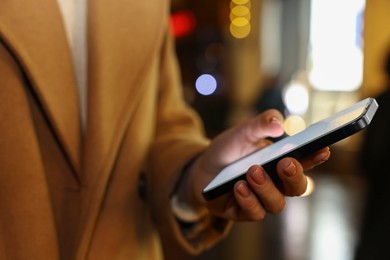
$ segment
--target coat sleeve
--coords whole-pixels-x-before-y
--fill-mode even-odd
[[[182,90],[177,62],[174,50],[174,41],[168,32],[162,50],[161,69],[157,115],[156,135],[151,150],[147,168],[147,194],[152,213],[166,248],[171,248],[178,244],[188,252],[196,254],[212,246],[229,232],[230,222],[208,215],[200,221],[192,225],[190,230],[185,230],[172,212],[170,201],[176,185],[179,181],[181,173],[186,164],[198,154],[202,152],[210,141],[205,138],[202,123],[198,116],[186,103],[182,97]]]

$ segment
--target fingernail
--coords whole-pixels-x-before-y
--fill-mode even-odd
[[[329,158],[330,154],[330,150],[329,149],[325,152],[323,152],[319,154],[315,157],[315,161],[320,163],[324,162]]]
[[[266,180],[264,171],[260,168],[258,167],[254,167],[250,169],[251,171],[250,173],[252,177],[255,182],[255,183],[259,184],[263,184],[265,181]]]
[[[296,173],[296,168],[295,164],[290,161],[283,169],[284,174],[287,176],[291,177],[295,175]]]
[[[270,122],[273,123],[280,125],[282,125],[282,122],[279,118],[275,117],[271,117]]]
[[[248,188],[244,183],[240,183],[237,187],[237,190],[240,195],[244,197],[248,197],[250,194],[250,192]]]

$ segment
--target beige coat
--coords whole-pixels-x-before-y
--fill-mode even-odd
[[[180,244],[190,252],[197,252],[213,244],[226,229],[224,223],[207,219],[185,237],[172,213],[169,201],[183,166],[206,146],[208,141],[201,136],[202,128],[197,116],[182,102],[176,61],[173,54],[173,45],[167,29],[169,3],[163,0],[147,1],[135,1],[117,0],[113,1],[93,0],[89,2],[88,31],[88,116],[86,138],[82,137],[79,106],[71,57],[58,7],[55,0],[0,0],[0,259],[158,259],[162,257],[161,238],[169,245]],[[140,181],[141,176],[145,176],[145,186]]]

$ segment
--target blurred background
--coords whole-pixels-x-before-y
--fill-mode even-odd
[[[201,0],[172,0],[171,28],[176,40],[176,47],[182,72],[183,88],[186,101],[199,112],[205,124],[207,135],[211,138],[233,124],[269,108],[278,108],[286,117],[286,132],[292,134],[321,119],[365,97],[382,95],[387,89],[389,77],[383,68],[390,46],[390,0]],[[386,245],[382,246],[374,241],[363,241],[363,232],[366,228],[366,211],[372,182],[363,170],[361,155],[366,142],[365,131],[331,146],[332,157],[329,162],[306,173],[311,177],[312,187],[305,198],[288,198],[286,210],[280,215],[269,215],[263,223],[242,223],[235,225],[230,235],[214,248],[196,257],[175,251],[178,259],[245,259],[284,260],[327,259],[338,260],[361,259],[390,259],[389,255],[365,257],[360,251],[386,251]],[[381,193],[380,208],[375,210],[377,215],[381,214],[389,196]],[[379,230],[386,230],[387,226],[374,218],[369,219],[379,225]],[[384,166],[378,165],[382,175],[387,175]],[[373,237],[381,238],[380,231],[375,230]],[[357,256],[357,248],[364,248],[359,251],[362,256]],[[380,120],[386,122],[386,113]]]

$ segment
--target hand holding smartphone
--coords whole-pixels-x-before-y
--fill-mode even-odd
[[[206,200],[212,200],[232,190],[234,183],[241,179],[245,179],[246,172],[250,166],[257,164],[262,166],[270,176],[272,180],[276,183],[280,182],[275,170],[277,162],[283,158],[287,157],[302,158],[322,148],[330,145],[354,134],[360,131],[368,126],[378,108],[376,100],[372,98],[366,98],[343,110],[338,112],[331,116],[315,123],[311,125],[304,130],[294,135],[285,138],[234,162],[225,167],[203,190],[203,195]]]

